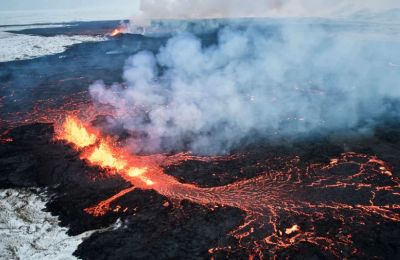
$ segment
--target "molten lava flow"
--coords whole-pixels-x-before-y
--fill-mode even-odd
[[[107,167],[112,168],[118,170],[122,170],[127,166],[127,162],[122,158],[118,158],[117,152],[114,151],[109,145],[109,144],[104,141],[101,141],[99,145],[92,151],[86,156],[84,158],[90,161],[92,164],[101,166],[102,167]]]
[[[239,247],[248,249],[262,258],[265,251],[274,254],[280,250],[301,244],[308,243],[319,247],[329,255],[339,258],[345,258],[342,250],[343,246],[350,248],[349,254],[358,255],[357,246],[348,230],[351,226],[363,227],[365,223],[388,222],[400,222],[400,180],[393,174],[391,166],[374,156],[347,152],[333,159],[327,164],[311,164],[307,166],[301,165],[299,157],[283,158],[282,170],[273,172],[266,170],[257,177],[217,187],[205,188],[183,183],[165,173],[162,167],[175,166],[186,160],[209,162],[224,161],[219,157],[196,157],[185,154],[179,154],[167,157],[158,155],[142,156],[133,155],[114,145],[112,141],[97,134],[75,118],[68,117],[66,121],[60,137],[82,148],[81,158],[87,160],[90,164],[111,169],[132,185],[113,196],[84,211],[95,216],[101,216],[110,211],[115,211],[111,204],[137,187],[144,189],[152,189],[173,200],[188,200],[206,206],[220,205],[239,208],[246,213],[244,223],[230,233],[236,240]],[[339,224],[331,228],[330,233],[322,232],[316,227],[327,219]],[[230,251],[233,247],[230,243],[209,250],[211,255],[221,251]],[[346,197],[342,194],[352,194]]]
[[[96,141],[96,135],[92,132],[86,127],[78,120],[72,116],[68,116],[64,122],[62,131],[60,136],[58,137],[72,143],[78,147],[81,148],[94,144]]]
[[[99,166],[105,168],[110,168],[119,172],[124,177],[128,179],[138,178],[148,185],[155,183],[144,176],[148,169],[146,166],[140,167],[134,164],[135,162],[140,164],[137,159],[132,156],[130,156],[124,151],[116,147],[111,140],[102,137],[93,130],[91,130],[75,117],[68,116],[64,121],[62,131],[58,134],[59,138],[67,141],[73,144],[77,147],[87,149],[81,154],[81,159],[86,159],[93,165]],[[95,147],[88,147],[93,146]]]
[[[85,159],[93,165],[111,169],[116,171],[127,181],[138,187],[144,187],[153,185],[156,183],[146,175],[148,172],[150,162],[141,162],[139,157],[135,157],[116,147],[111,140],[100,136],[97,132],[84,125],[77,117],[67,116],[58,135],[58,138],[65,140],[84,150],[81,155],[81,159]],[[110,203],[134,189],[135,188],[130,188],[115,195],[109,199],[98,204],[98,206],[87,209],[86,212],[99,216],[103,215],[108,211]]]
[[[295,224],[296,225],[291,226],[293,227],[287,228],[286,227],[285,234],[290,235],[290,234],[295,232],[300,231],[300,227],[299,226]]]
[[[131,187],[121,191],[115,195],[106,200],[101,202],[97,205],[93,207],[87,208],[84,211],[96,217],[105,215],[109,210],[110,212],[110,203],[119,198],[134,190],[135,188],[136,187]]]

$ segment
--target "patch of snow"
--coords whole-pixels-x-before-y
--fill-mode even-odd
[[[105,37],[97,36],[89,36],[79,35],[73,36],[59,35],[51,37],[34,36],[30,35],[16,34],[0,31],[0,62],[4,62],[18,60],[30,59],[42,56],[64,52],[68,46],[79,43],[88,42],[96,42],[105,40]]]
[[[72,259],[76,258],[72,254],[80,243],[87,237],[91,235],[93,231],[86,232],[77,236],[67,236],[67,228],[60,227],[58,218],[43,210],[45,207],[45,196],[36,194],[30,190],[20,189],[7,189],[0,191],[0,258],[5,259]]]

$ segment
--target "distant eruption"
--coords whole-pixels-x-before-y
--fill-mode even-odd
[[[121,26],[119,26],[119,27],[113,30],[110,34],[111,37],[114,37],[121,34],[125,32],[125,28]]]
[[[113,30],[110,34],[110,36],[114,37],[118,35],[122,32],[119,28],[117,28]]]

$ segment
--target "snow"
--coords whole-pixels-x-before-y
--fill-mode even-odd
[[[80,243],[87,237],[91,235],[93,231],[86,232],[77,236],[67,236],[67,228],[60,227],[58,218],[43,210],[45,207],[45,196],[42,194],[37,195],[33,191],[21,189],[7,189],[5,190],[0,190],[0,235],[1,239],[0,246],[0,258],[5,259],[51,259],[55,260],[68,259],[76,259],[72,254]]]
[[[4,62],[16,60],[30,59],[46,55],[61,53],[65,51],[67,47],[77,43],[103,41],[106,37],[96,36],[91,36],[79,35],[73,36],[59,35],[51,37],[47,37],[28,35],[8,33],[4,31],[7,27],[2,27],[0,33],[0,62]]]

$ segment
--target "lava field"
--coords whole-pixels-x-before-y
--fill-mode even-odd
[[[162,175],[174,176],[165,180],[159,176],[150,177],[159,182],[152,186],[144,187],[118,174],[115,169],[98,167],[80,158],[80,152],[64,140],[55,140],[54,125],[39,123],[14,128],[2,136],[1,155],[1,188],[16,187],[23,188],[39,187],[45,189],[51,199],[47,206],[50,212],[60,217],[61,224],[69,227],[69,234],[74,235],[93,229],[103,229],[82,243],[74,254],[86,259],[130,258],[132,254],[138,257],[163,258],[244,258],[251,255],[262,257],[293,257],[300,254],[304,257],[333,258],[356,257],[369,257],[396,258],[399,247],[399,192],[397,139],[388,141],[380,137],[352,142],[347,140],[334,144],[328,140],[321,140],[317,143],[301,142],[287,146],[251,145],[228,156],[214,157],[199,157],[186,154],[169,155],[157,160],[162,166]],[[396,132],[388,126],[380,135],[387,136]],[[96,214],[85,209],[96,207],[96,203],[102,214]],[[347,152],[342,149],[344,145],[357,152]],[[112,199],[115,194],[128,189],[126,193]],[[109,228],[116,222],[120,223],[120,228]],[[99,205],[111,198],[107,205]]]
[[[45,210],[60,218],[60,225],[68,228],[68,234],[73,236],[92,230],[96,231],[79,245],[74,255],[83,259],[325,259],[400,259],[400,125],[396,119],[384,120],[374,128],[372,134],[360,135],[331,132],[325,135],[287,139],[283,138],[273,142],[261,136],[241,144],[227,154],[215,155],[199,155],[187,151],[133,154],[122,145],[130,134],[123,131],[105,131],[106,120],[113,117],[113,108],[92,103],[87,89],[88,85],[101,78],[108,84],[120,81],[126,57],[140,50],[156,51],[168,40],[162,37],[154,38],[137,35],[122,35],[103,42],[77,44],[68,49],[61,58],[59,54],[23,61],[0,63],[0,189],[30,189],[34,192],[44,192],[48,200]],[[108,32],[116,23],[103,23],[96,33]],[[203,36],[206,45],[213,43],[215,36],[211,33]],[[20,33],[43,34],[40,30],[31,29]],[[74,28],[59,28],[57,32],[71,33]],[[92,24],[85,24],[84,30],[92,31]],[[112,55],[103,54],[118,49]],[[55,29],[44,32],[50,35]]]

